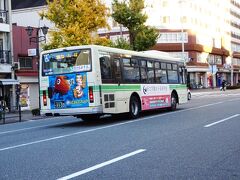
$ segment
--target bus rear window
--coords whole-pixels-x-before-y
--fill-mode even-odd
[[[71,73],[74,72],[83,72],[90,71],[91,69],[91,52],[88,48],[83,50],[69,50],[61,51],[45,54],[43,55],[42,60],[42,72],[43,76],[59,74]]]

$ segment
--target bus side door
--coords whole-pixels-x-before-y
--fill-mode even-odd
[[[121,73],[120,57],[116,55],[117,56],[112,55],[110,60],[111,62],[111,81],[104,81],[103,79],[103,89],[102,93],[103,101],[103,112],[106,113],[114,113],[112,114],[124,112],[120,107],[122,102],[120,100],[119,102],[119,97],[121,97],[120,87],[122,82]]]

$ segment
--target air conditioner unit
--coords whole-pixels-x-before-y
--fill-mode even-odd
[[[20,68],[20,63],[18,62],[14,62],[13,68],[16,70],[19,70]]]

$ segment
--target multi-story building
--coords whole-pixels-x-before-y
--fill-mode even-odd
[[[34,54],[36,52],[35,49],[37,49],[37,44],[31,42],[30,44],[29,38],[26,31],[26,27],[18,26],[14,23],[12,27],[13,31],[13,50],[14,54],[13,58],[15,62],[16,63],[17,63],[19,67],[15,72],[17,78],[20,83],[20,102],[22,109],[23,110],[27,110],[31,109],[38,108],[39,101],[38,100],[38,58],[37,54]],[[32,55],[30,51],[34,51]]]
[[[0,0],[0,98],[1,102],[2,100],[6,101],[7,106],[15,106],[16,94],[15,88],[15,84],[17,84],[17,82],[14,78],[14,71],[15,67],[13,62],[12,59],[12,36],[11,30],[12,32],[11,23],[11,1],[9,0]]]
[[[176,57],[181,57],[186,64],[188,75],[188,85],[193,88],[219,86],[223,79],[232,84],[236,84],[240,79],[240,19],[240,6],[239,0],[204,0],[200,1],[186,0],[148,0],[144,2],[146,6],[145,11],[148,16],[147,24],[155,27],[159,29],[160,33],[157,43],[153,48],[157,50],[169,52]],[[21,3],[16,0],[12,0],[16,5],[13,11],[13,22],[17,22],[18,25],[25,26],[31,25],[37,27],[41,21],[38,12],[47,7],[45,0],[30,1],[32,0]],[[117,24],[110,17],[108,21],[112,30],[104,29],[99,29],[98,33],[103,35],[108,34],[110,39],[114,40],[121,36],[128,38],[128,34],[127,29]],[[111,9],[113,0],[105,0],[106,5]],[[54,26],[47,21],[43,21],[47,26],[52,27]]]
[[[238,0],[231,0],[230,9],[230,14],[231,36],[231,48],[232,66],[232,72],[233,76],[231,76],[233,82],[237,82],[240,83],[240,44],[240,1]]]
[[[40,29],[38,28],[50,23],[49,22],[41,20],[38,13],[46,7],[46,0],[32,0],[24,1],[12,0],[12,17],[13,27],[12,25],[13,31],[13,43],[14,61],[19,64],[19,68],[16,72],[16,75],[21,87],[20,100],[21,105],[23,110],[33,109],[38,108],[39,104],[39,94],[38,87],[39,89],[38,76],[38,59],[39,61],[38,51],[41,51],[41,45],[40,43],[41,39],[38,39],[38,35],[41,35],[41,31],[37,32]],[[32,36],[30,38],[26,30],[29,25],[33,28]]]
[[[239,77],[239,58],[238,60],[240,50],[238,37],[240,29],[238,25],[240,21],[238,13],[240,9],[238,1],[232,0],[224,0],[220,1],[216,0],[204,0],[200,1],[184,0],[149,0],[145,2],[146,6],[145,11],[148,16],[147,24],[155,27],[160,30],[160,36],[154,49],[162,51],[166,51],[170,53],[174,56],[183,58],[187,68],[188,74],[188,80],[189,86],[193,88],[219,86],[224,78],[226,80],[230,83],[237,84]],[[112,26],[112,30],[110,31],[103,29],[99,30],[99,33],[104,34],[109,34],[111,39],[115,39],[120,36],[120,34],[127,36],[126,30],[110,19],[109,21]],[[111,7],[112,0],[105,0],[110,9]]]

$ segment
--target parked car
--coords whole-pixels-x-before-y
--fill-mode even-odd
[[[187,96],[188,100],[191,100],[191,92],[189,88],[187,91]]]

